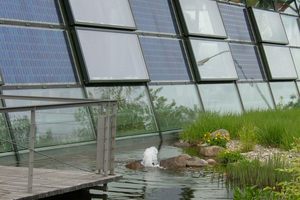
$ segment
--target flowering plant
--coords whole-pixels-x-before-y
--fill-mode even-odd
[[[220,161],[221,162],[226,164],[228,163],[232,163],[243,159],[244,157],[240,152],[239,150],[233,151],[224,150],[220,151],[217,155],[217,156]]]
[[[213,145],[219,146],[225,148],[226,148],[226,143],[230,140],[229,135],[229,133],[228,133],[224,135],[225,134],[220,134],[218,131],[218,133],[214,135],[211,133],[207,132],[204,136],[203,141],[209,146],[215,146]]]

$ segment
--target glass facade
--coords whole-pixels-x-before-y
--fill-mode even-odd
[[[0,45],[1,93],[7,94],[31,96],[112,99],[118,100],[117,137],[130,136],[168,131],[177,132],[200,114],[210,111],[241,113],[245,110],[258,109],[272,109],[298,99],[299,94],[300,54],[299,1],[263,0],[99,0],[82,1],[78,0],[41,0],[37,1],[3,0],[0,4]],[[94,140],[95,124],[99,108],[91,107],[87,108],[60,109],[37,112],[37,131],[36,147],[42,147]],[[12,139],[20,144],[28,145],[29,112],[2,114],[0,129],[3,138]],[[38,101],[19,101],[11,99],[3,101],[3,106],[40,105],[46,103]],[[0,143],[2,152],[16,150],[6,143]]]

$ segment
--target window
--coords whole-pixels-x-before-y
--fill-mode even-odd
[[[290,102],[296,102],[298,98],[298,92],[296,87],[295,82],[271,82],[270,84],[271,88],[274,98],[276,106],[277,107],[281,107],[286,105]]]
[[[220,112],[220,114],[233,113],[240,113],[242,112],[242,108],[241,103],[238,96],[237,90],[235,85],[231,83],[226,83],[228,84],[202,84],[198,85],[200,92],[205,111],[211,111]]]
[[[150,91],[157,116],[161,130],[164,131],[177,129],[181,129],[185,125],[195,119],[201,111],[200,103],[195,86],[196,85],[162,85],[160,86],[149,86]]]
[[[294,63],[292,58],[291,53],[289,48],[284,46],[278,46],[262,44],[262,49],[264,54],[264,58],[265,64],[269,77],[269,79],[274,80],[283,80],[283,79],[287,80],[296,79],[298,78],[297,73],[295,69]]]
[[[115,26],[123,28],[136,29],[136,27],[131,10],[128,0],[108,0],[110,1],[104,0],[67,0],[67,6],[69,7],[70,11],[71,24],[84,24],[100,26]]]
[[[238,78],[237,72],[234,63],[229,46],[227,42],[207,41],[202,40],[190,39],[190,41],[194,55],[195,60],[194,61],[196,68],[200,75],[196,74],[201,81],[224,80],[237,80]]]
[[[298,21],[299,21],[298,17],[289,16],[285,15],[281,15],[281,16],[284,26],[289,42],[289,45],[292,46],[300,46],[300,31]]]
[[[219,10],[218,5],[216,1],[204,0],[178,0],[184,20],[185,28],[187,34],[192,35],[208,36],[222,38],[227,38],[227,36]]]
[[[81,53],[83,63],[81,64],[85,67],[86,73],[84,74],[87,83],[92,82],[100,82],[123,81],[149,81],[149,78],[145,63],[138,38],[136,34],[117,33],[94,30],[86,30],[76,29],[76,33]]]
[[[256,26],[258,30],[258,38],[260,42],[266,42],[282,44],[288,44],[288,40],[284,29],[282,21],[280,17],[280,14],[276,12],[267,11],[258,9],[251,7],[250,12],[253,16],[254,23]]]

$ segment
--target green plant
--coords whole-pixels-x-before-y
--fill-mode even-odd
[[[226,170],[228,183],[229,183],[235,186],[251,186],[255,185],[259,188],[263,188],[268,186],[272,187],[276,186],[277,182],[287,181],[291,179],[291,175],[285,172],[276,170],[278,168],[285,168],[287,165],[284,159],[279,155],[270,156],[267,162],[261,163],[258,158],[257,158],[252,161],[242,160],[238,162],[227,165]]]
[[[232,151],[222,150],[224,151],[220,151],[217,155],[217,158],[223,163],[228,164],[226,163],[231,163],[239,161],[245,158],[243,157],[245,156],[241,155],[240,151],[236,150],[238,151]]]
[[[237,187],[234,188],[234,199],[237,200],[263,200],[261,199],[270,200],[274,200],[274,194],[272,191],[262,190],[257,188],[257,186],[253,186],[249,187],[245,186],[244,188],[243,186],[243,191],[241,188]]]
[[[277,169],[278,171],[283,172],[290,174],[292,178],[288,181],[280,181],[282,182],[276,184],[276,186],[271,187],[267,187],[263,190],[269,191],[273,191],[276,197],[280,197],[282,199],[287,199],[296,200],[300,199],[300,159],[299,157],[295,157],[292,161],[292,165],[290,167],[282,168]],[[299,153],[300,147],[300,138],[295,138],[295,142],[291,145],[294,147],[289,151],[296,153]]]
[[[252,151],[254,147],[257,143],[258,139],[257,138],[257,133],[259,129],[251,123],[246,123],[246,124],[242,126],[243,127],[239,130],[238,134],[240,138],[241,144],[242,142],[242,148],[243,146],[242,152],[245,152]]]
[[[227,135],[223,135],[219,133],[215,134],[215,135],[211,133],[207,132],[208,133],[204,134],[203,141],[209,146],[219,146],[225,148],[226,148],[226,145],[229,140],[230,140],[228,132]]]

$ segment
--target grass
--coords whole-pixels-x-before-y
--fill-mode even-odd
[[[187,141],[193,144],[198,144],[203,138],[205,133],[214,131],[220,129],[226,129],[230,134],[231,139],[240,139],[239,131],[246,125],[250,123],[257,128],[256,135],[256,141],[260,144],[266,146],[278,147],[284,149],[288,150],[291,148],[291,144],[294,140],[293,138],[300,138],[300,108],[294,108],[292,109],[281,109],[257,111],[247,111],[242,114],[235,114],[229,113],[220,115],[219,113],[215,112],[207,112],[204,114],[200,114],[198,118],[194,121],[188,125],[183,128],[183,132],[180,136],[180,139]]]

